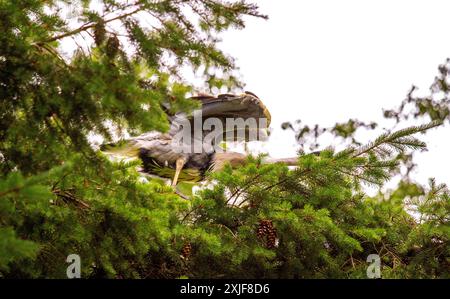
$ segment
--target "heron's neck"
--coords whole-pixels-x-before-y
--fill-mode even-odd
[[[268,164],[279,163],[283,163],[287,165],[288,166],[296,166],[298,162],[298,157],[292,157],[288,158],[267,158],[263,160],[263,163]]]

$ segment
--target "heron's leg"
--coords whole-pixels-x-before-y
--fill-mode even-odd
[[[186,158],[182,157],[176,160],[176,169],[175,174],[172,183],[173,188],[175,186],[176,186],[178,179],[180,173],[183,167],[186,162]]]

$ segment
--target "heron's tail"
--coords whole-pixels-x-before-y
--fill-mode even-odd
[[[131,139],[132,140],[123,140],[113,143],[102,144],[100,147],[100,150],[105,153],[111,155],[120,157],[133,158],[137,158],[139,154],[139,148],[136,142],[135,141]]]

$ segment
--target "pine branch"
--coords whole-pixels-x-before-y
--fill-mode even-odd
[[[96,23],[89,22],[78,28],[68,32],[61,34],[39,42],[39,44],[48,43],[56,41],[64,38],[70,36],[77,34],[95,27]],[[114,17],[104,21],[104,25],[105,24],[118,20],[120,20],[135,14],[144,9],[140,7],[128,13]]]
[[[16,193],[18,192],[23,188],[17,187],[10,189],[0,193],[0,197],[2,197],[11,193]]]
[[[427,144],[415,138],[410,136],[417,133],[424,132],[430,129],[438,126],[442,124],[442,121],[433,121],[433,122],[419,126],[410,127],[397,131],[393,133],[386,133],[377,138],[375,141],[368,144],[356,150],[352,157],[357,157],[373,152],[377,153],[378,149],[388,154],[389,150],[381,146],[388,146],[393,149],[399,152],[403,152],[407,148],[416,149],[425,148]]]
[[[77,206],[83,209],[87,209],[91,206],[82,200],[77,198],[76,196],[69,192],[64,190],[56,189],[52,191],[54,194],[61,198],[66,202],[72,202]]]

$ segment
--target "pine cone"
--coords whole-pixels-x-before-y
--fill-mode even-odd
[[[185,243],[181,251],[182,256],[186,259],[189,258],[189,257],[191,254],[192,247],[190,243],[188,242],[189,243]]]
[[[262,239],[266,236],[266,247],[270,249],[276,247],[277,237],[276,229],[275,229],[271,220],[261,220],[257,229],[256,233],[258,238]]]
[[[120,46],[120,42],[116,35],[112,35],[114,36],[109,37],[107,41],[106,48],[106,55],[111,59],[113,59],[117,54],[119,50]]]
[[[94,39],[97,46],[99,46],[103,43],[106,38],[106,30],[105,25],[103,21],[100,21],[96,23],[94,27]]]

